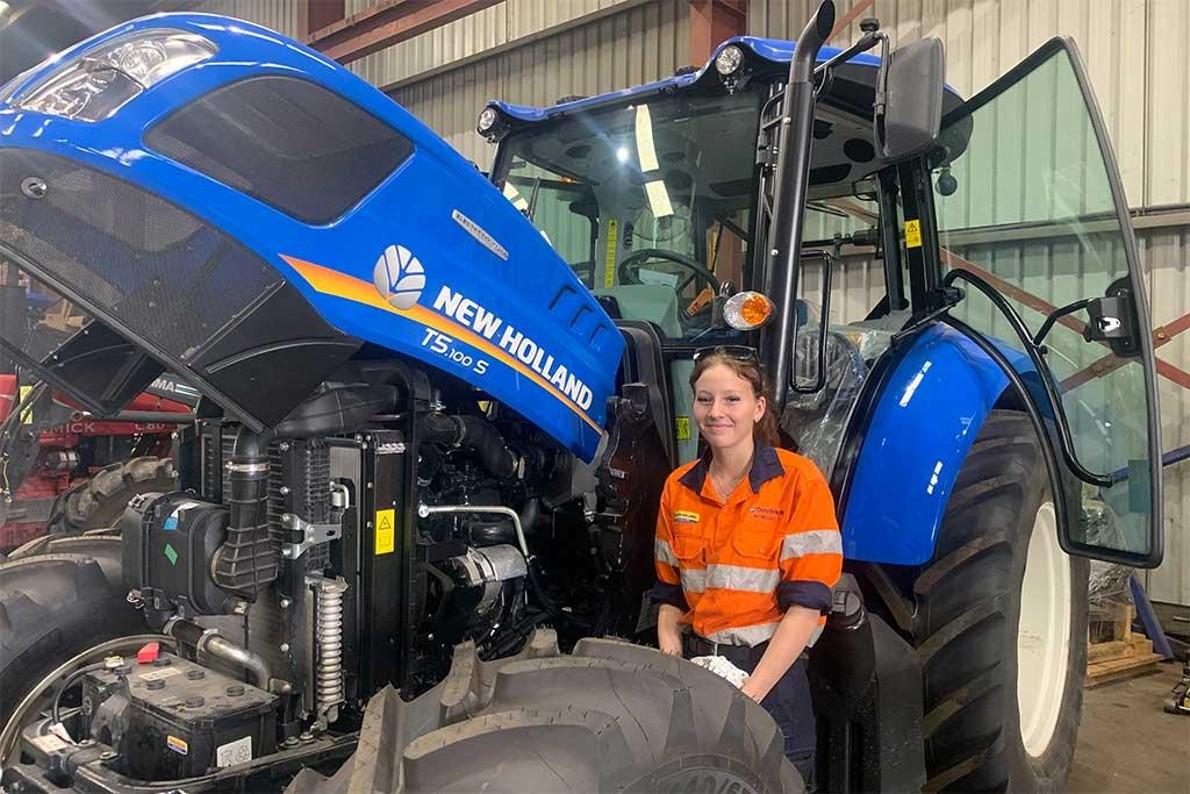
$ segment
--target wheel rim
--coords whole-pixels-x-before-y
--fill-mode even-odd
[[[1059,720],[1065,691],[1070,652],[1070,630],[1073,608],[1070,563],[1058,542],[1056,517],[1053,504],[1047,501],[1038,510],[1030,537],[1021,592],[1020,618],[1017,639],[1017,695],[1022,742],[1027,754],[1039,758],[1049,747]]]

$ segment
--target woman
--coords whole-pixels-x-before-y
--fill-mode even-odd
[[[721,655],[750,675],[741,690],[771,712],[784,733],[786,754],[811,786],[815,739],[805,652],[819,634],[832,604],[832,590],[842,571],[841,541],[831,495],[823,476],[808,459],[777,447],[776,421],[768,409],[763,377],[754,352],[748,348],[721,347],[697,352],[690,382],[694,392],[694,415],[707,451],[700,459],[678,468],[669,476],[662,495],[655,548],[658,581],[653,596],[659,601],[658,638],[662,652],[686,656]],[[682,626],[692,629],[683,642]]]

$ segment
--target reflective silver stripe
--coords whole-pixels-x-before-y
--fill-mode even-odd
[[[684,591],[689,592],[701,593],[705,591],[707,584],[707,569],[695,569],[681,568],[680,573],[682,587]]]
[[[770,639],[775,634],[780,621],[749,626],[728,628],[711,634],[705,638],[710,641],[725,644],[754,646]]]
[[[824,630],[824,625],[818,625],[813,632],[807,642],[806,647],[808,648],[813,647],[819,637],[820,637]]]
[[[794,557],[802,557],[810,554],[829,553],[842,554],[841,533],[837,530],[815,530],[786,535],[783,540],[781,556],[782,561]]]
[[[679,565],[678,560],[674,554],[667,541],[658,537],[655,541],[655,559],[675,567]]]
[[[707,587],[715,588],[764,593],[770,593],[775,590],[780,580],[780,571],[773,569],[760,569],[734,565],[720,564],[708,565]]]

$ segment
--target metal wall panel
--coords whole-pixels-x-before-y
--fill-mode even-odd
[[[233,17],[261,25],[293,38],[300,38],[299,3],[294,0],[207,0],[198,5],[194,10],[205,13],[219,14]]]
[[[1054,35],[1072,36],[1081,50],[1116,150],[1131,206],[1151,206],[1190,203],[1190,156],[1185,142],[1190,131],[1190,62],[1182,47],[1168,44],[1190,36],[1190,4],[1182,0],[879,0],[864,14],[877,16],[895,44],[906,43],[926,35],[938,36],[946,43],[948,82],[966,96],[976,93]],[[749,26],[754,35],[795,38],[815,3],[808,0],[751,0]],[[858,21],[831,43],[841,45],[859,38]],[[839,16],[860,0],[838,0]]]
[[[1190,489],[1190,460],[1165,468],[1165,510],[1166,550],[1164,564],[1147,574],[1147,591],[1151,599],[1190,606]],[[1165,326],[1190,310],[1190,229],[1178,229],[1145,231],[1141,236],[1143,255],[1149,271],[1150,302],[1154,327]],[[1159,395],[1161,402],[1163,445],[1167,452],[1190,444],[1190,392],[1167,379],[1158,377]],[[1156,350],[1157,357],[1190,371],[1190,336],[1184,333]]]
[[[590,23],[405,86],[391,92],[393,98],[449,141],[456,149],[485,169],[489,166],[493,149],[474,132],[476,114],[490,98],[531,105],[548,105],[566,95],[590,95],[660,79],[684,64],[689,40],[689,15],[686,0],[664,0],[633,6]]]
[[[491,57],[499,50],[530,43],[550,30],[573,25],[584,19],[643,4],[643,0],[506,0],[501,3],[465,17],[354,62],[348,66],[373,84],[386,89],[398,87],[409,80],[427,78],[444,69],[462,65],[478,57]],[[348,4],[348,15],[372,5],[368,0],[354,0]]]

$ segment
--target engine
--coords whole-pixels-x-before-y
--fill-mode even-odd
[[[121,521],[124,577],[150,628],[170,637],[175,646],[143,649],[139,657],[112,658],[84,673],[84,704],[73,733],[114,748],[113,769],[134,779],[155,780],[187,777],[358,729],[366,699],[390,683],[410,698],[443,680],[456,644],[472,641],[482,659],[516,652],[536,626],[546,624],[574,635],[627,628],[609,623],[611,578],[626,570],[621,531],[613,527],[597,474],[515,415],[504,415],[496,403],[478,403],[475,391],[428,391],[424,376],[404,370],[357,374],[356,382],[327,384],[267,437],[215,416],[202,422],[181,445],[182,492],[141,494],[130,503]]]

